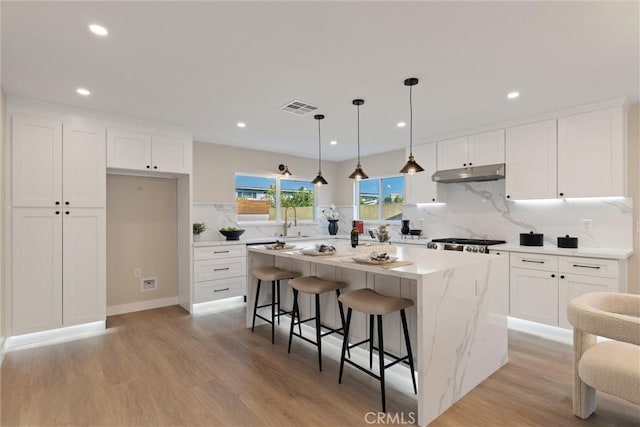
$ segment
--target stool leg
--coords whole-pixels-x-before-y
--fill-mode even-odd
[[[271,294],[271,330],[272,345],[273,344],[275,343],[275,294],[276,280],[272,281]]]
[[[411,372],[411,375],[414,389],[414,393],[418,394],[417,393],[417,389],[415,377],[414,366],[412,352],[408,330],[406,317],[405,310],[401,309],[400,313],[401,315],[403,330],[405,338],[406,348],[408,355],[408,360]]]
[[[280,280],[278,280],[276,285],[277,291],[277,303],[276,301],[277,309],[277,322],[279,326],[280,324],[280,300],[281,302],[280,295]]]
[[[382,319],[382,315],[377,315],[378,331],[379,360],[380,378],[381,385],[382,405],[382,412],[386,412],[385,382],[384,354],[383,337]]]
[[[345,319],[343,307],[342,303],[339,300],[340,294],[341,294],[339,289],[336,289],[336,292],[339,310],[343,332],[344,335],[345,321]],[[347,347],[347,352],[350,359],[351,355],[350,357],[350,351],[349,347]]]
[[[315,298],[315,313],[316,333],[316,337],[318,350],[318,354],[319,370],[322,371],[321,338],[321,326],[320,303],[320,295],[316,293]]]
[[[255,292],[255,297],[253,315],[252,328],[252,332],[254,331],[258,304],[259,298],[260,293],[261,281],[262,280],[258,279],[256,293]]]
[[[348,337],[349,333],[352,309],[348,308],[346,321],[345,324],[343,344],[342,348],[340,364],[339,377],[339,384],[341,384],[343,372],[345,357],[345,353],[348,348]]]
[[[291,316],[291,322],[289,338],[288,349],[288,353],[290,353],[291,349],[293,333],[294,326],[295,324],[296,314],[298,310],[298,291],[295,289],[293,289],[293,306]],[[298,320],[300,320],[300,318],[298,315]]]
[[[372,369],[372,365],[373,359],[372,355],[373,351],[374,325],[374,315],[369,315],[369,353],[370,365],[370,369]]]

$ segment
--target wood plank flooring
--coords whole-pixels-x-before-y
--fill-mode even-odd
[[[379,383],[354,369],[346,369],[343,385],[337,384],[338,361],[325,356],[322,373],[318,373],[315,348],[296,340],[292,354],[287,354],[285,330],[278,330],[276,345],[271,346],[269,326],[258,327],[254,334],[244,328],[244,306],[216,314],[191,316],[177,306],[111,317],[107,321],[110,333],[80,340],[7,353],[2,368],[1,401],[1,426],[99,425],[104,426],[336,426],[369,425],[376,415],[365,415],[380,410]],[[432,426],[640,426],[640,415],[638,407],[599,392],[597,413],[587,422],[573,416],[571,409],[571,347],[512,331],[509,349],[510,363],[471,392],[434,422]],[[411,421],[410,413],[417,409],[411,391],[387,387],[387,407],[390,413],[404,416],[395,422]]]

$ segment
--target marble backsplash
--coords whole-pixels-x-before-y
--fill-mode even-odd
[[[629,249],[633,247],[633,228],[632,201],[629,197],[515,201],[506,201],[504,181],[440,184],[438,197],[446,203],[436,204],[404,205],[403,216],[411,221],[413,227],[421,226],[425,235],[430,238],[456,237],[484,238],[505,240],[509,243],[519,244],[519,234],[531,231],[543,233],[545,245],[555,245],[557,236],[569,235],[579,238],[579,247]],[[591,220],[591,231],[585,230],[583,220]]]
[[[411,221],[411,228],[423,230],[423,238],[466,237],[504,240],[510,243],[519,244],[519,234],[531,231],[544,233],[545,245],[556,245],[556,237],[568,234],[579,239],[579,247],[622,249],[633,248],[633,229],[632,200],[628,198],[606,198],[511,201],[505,199],[504,181],[440,184],[438,197],[446,203],[410,205],[404,205],[403,216]],[[246,230],[242,239],[273,238],[283,233],[283,225],[237,223],[238,216],[235,203],[215,204],[193,204],[193,222],[204,222],[207,228],[202,237],[203,242],[225,240],[218,232],[221,227],[237,226]],[[289,236],[307,236],[328,235],[328,223],[322,214],[323,210],[328,211],[331,206],[317,206],[317,223],[299,223],[297,227],[292,226],[288,231]],[[349,234],[353,218],[353,206],[336,206],[339,214],[339,234]],[[399,222],[393,222],[389,227],[392,240],[398,240],[401,236]],[[591,231],[585,231],[583,220],[591,220]],[[375,227],[379,224],[365,223],[365,228]]]

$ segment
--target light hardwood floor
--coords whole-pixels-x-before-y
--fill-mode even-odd
[[[342,386],[337,383],[338,361],[325,357],[323,373],[318,373],[315,348],[296,340],[292,354],[286,354],[287,333],[279,329],[276,345],[271,346],[269,326],[258,327],[254,334],[244,328],[245,311],[243,307],[217,314],[191,316],[177,306],[111,317],[107,321],[110,333],[80,340],[7,353],[2,368],[1,426],[105,425],[114,426],[134,425],[227,426],[320,426],[367,425],[366,413],[379,410],[379,387],[377,382],[354,369],[347,368]],[[435,421],[432,426],[639,426],[640,422],[638,407],[599,393],[597,413],[587,422],[575,418],[571,411],[571,347],[516,332],[510,332],[509,364],[480,385]],[[406,422],[416,407],[412,394],[388,387],[387,406],[390,413],[403,414]]]

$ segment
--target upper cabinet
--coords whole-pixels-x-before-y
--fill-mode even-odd
[[[615,107],[519,126],[508,128],[506,132],[506,173],[505,194],[508,199],[529,199],[621,196],[625,196],[625,124],[623,107]]]
[[[505,194],[508,199],[540,199],[555,198],[557,193],[557,161],[556,120],[548,120],[540,122],[514,127],[506,128],[506,165]]]
[[[416,146],[415,145],[413,153],[417,163],[425,169],[423,172],[410,175],[406,175],[405,180],[406,203],[412,204],[423,203],[438,202],[437,189],[437,184],[431,180],[432,173],[436,172],[437,150],[437,143],[430,143]],[[407,156],[410,154],[407,151]]]
[[[106,193],[105,178],[106,172],[105,149],[105,129],[65,124],[55,121],[28,117],[12,116],[12,206],[29,207],[49,207],[60,206],[85,207],[104,207],[106,203]]]
[[[625,116],[623,107],[616,107],[565,117],[558,119],[558,197],[624,196],[626,171],[625,156]]]
[[[437,144],[437,166],[438,170],[446,170],[474,166],[497,164],[505,162],[505,150],[504,146],[505,142],[504,129],[494,131],[486,132],[469,136],[440,141]]]
[[[107,166],[111,168],[190,174],[192,169],[192,142],[190,138],[160,136],[110,129],[107,133]]]

